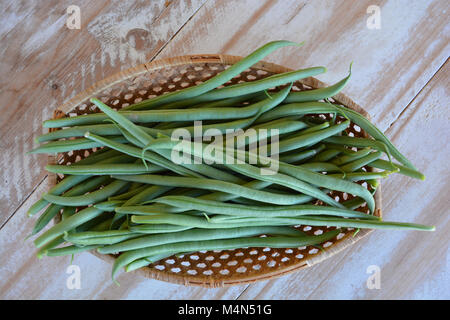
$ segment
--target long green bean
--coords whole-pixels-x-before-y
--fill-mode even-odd
[[[241,60],[231,66],[214,77],[196,86],[190,87],[177,92],[173,92],[165,95],[162,95],[152,99],[146,100],[130,106],[126,109],[133,110],[139,110],[154,107],[172,102],[186,99],[197,96],[209,91],[225,83],[245,70],[272,52],[280,48],[287,46],[300,46],[304,43],[296,43],[288,41],[272,41],[259,48]]]
[[[103,188],[96,191],[91,192],[85,195],[73,196],[57,196],[49,194],[44,194],[43,198],[49,202],[65,206],[83,206],[92,204],[106,199],[110,196],[114,195],[125,187],[129,184],[129,182],[120,180],[115,180],[107,185]]]
[[[112,245],[102,247],[97,249],[98,252],[104,254],[108,254],[133,250],[159,245],[189,241],[197,241],[219,239],[224,239],[248,237],[266,234],[267,235],[278,235],[298,237],[305,236],[305,234],[300,231],[290,227],[272,227],[248,227],[228,229],[225,233],[223,229],[195,229],[178,232],[176,234],[172,233],[152,235],[148,235],[140,238],[126,241]]]
[[[51,228],[45,232],[34,241],[35,246],[39,248],[48,242],[56,238],[65,232],[75,228],[80,225],[97,217],[103,213],[103,211],[93,207],[89,207],[80,211],[76,214],[62,221]]]
[[[201,178],[177,177],[158,175],[123,175],[119,176],[112,176],[116,179],[159,185],[177,187],[187,187],[218,191],[235,194],[237,196],[269,203],[283,205],[287,205],[297,203],[305,198],[303,195],[281,194],[275,194],[268,192],[245,187],[245,186],[217,180]]]
[[[47,143],[40,146],[28,152],[29,154],[48,153],[58,153],[71,151],[76,150],[88,149],[93,148],[100,147],[104,146],[99,143],[85,138],[77,138],[79,139],[67,140],[60,140]],[[110,139],[116,142],[121,142],[123,143],[127,141],[123,136],[111,136]]]
[[[147,167],[142,164],[97,164],[93,165],[48,165],[45,167],[47,171],[55,173],[75,175],[101,175],[124,174],[135,174],[152,173],[161,172],[167,169],[155,165],[147,166]]]
[[[167,252],[188,252],[194,250],[219,250],[232,249],[246,247],[261,247],[284,248],[300,247],[301,246],[318,244],[331,239],[335,237],[339,234],[340,230],[333,230],[317,236],[285,237],[256,237],[232,239],[225,239],[201,241],[191,241],[179,243],[156,246],[130,251],[123,253],[116,259],[113,268],[112,275],[113,279],[119,269],[140,258]]]

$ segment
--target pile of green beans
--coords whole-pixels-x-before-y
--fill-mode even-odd
[[[47,171],[65,176],[28,210],[28,215],[32,216],[42,211],[31,233],[38,236],[33,242],[39,250],[38,257],[68,255],[90,250],[105,254],[119,254],[113,266],[113,278],[119,269],[135,270],[175,254],[205,250],[218,250],[251,247],[289,248],[319,244],[332,240],[347,228],[400,229],[432,231],[435,227],[409,223],[384,221],[375,215],[375,194],[380,180],[394,174],[401,174],[420,180],[425,178],[377,127],[360,114],[328,100],[340,92],[349,80],[352,73],[332,86],[296,92],[290,91],[294,82],[326,71],[325,67],[315,67],[274,75],[259,80],[220,87],[278,48],[299,44],[286,41],[274,41],[263,46],[216,76],[200,84],[131,105],[117,112],[96,98],[90,100],[102,111],[94,114],[48,120],[44,122],[44,127],[59,129],[38,137],[36,142],[43,143],[29,153],[56,153],[98,148],[96,152],[70,165],[47,165]],[[321,235],[309,235],[297,229],[293,225],[306,225],[331,228]],[[356,137],[349,131],[352,125],[360,126],[370,137]],[[199,138],[193,136],[197,129],[193,122],[199,120],[205,121]],[[60,213],[60,222],[43,231],[52,219]],[[192,136],[183,140],[174,136],[180,130]],[[247,137],[245,132],[266,130],[265,134]],[[191,163],[175,161],[174,154],[181,154]],[[336,198],[335,192],[343,192],[345,200]],[[227,135],[229,130],[239,130],[234,136]],[[214,154],[203,151],[214,147]]]

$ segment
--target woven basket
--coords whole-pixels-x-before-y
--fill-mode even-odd
[[[219,287],[251,283],[256,281],[271,279],[311,266],[328,258],[366,236],[372,230],[364,229],[355,234],[354,230],[347,229],[331,241],[321,244],[321,248],[310,246],[288,249],[260,248],[248,248],[232,250],[210,251],[171,257],[144,268],[134,271],[146,277],[179,284],[207,287]],[[54,118],[100,112],[89,100],[92,97],[97,97],[110,106],[117,109],[159,95],[195,85],[212,77],[223,70],[229,65],[233,64],[243,58],[235,56],[211,54],[212,55],[192,55],[159,60],[148,63],[120,72],[97,83],[60,106],[54,113]],[[260,79],[278,73],[287,72],[293,70],[271,63],[259,62],[224,85],[227,85]],[[73,163],[90,154],[94,150],[83,150],[73,152],[63,153],[50,157],[49,163],[69,164]],[[326,86],[315,78],[308,78],[294,83],[293,91],[306,90]],[[332,100],[337,103],[357,111],[368,118],[367,112],[343,94],[337,94]],[[309,234],[319,234],[333,228],[321,227],[295,226]],[[381,192],[379,187],[375,195],[376,206],[375,215],[381,216]],[[356,136],[368,136],[358,127],[352,124],[348,130]],[[333,191],[333,196],[341,202],[353,196]],[[94,255],[112,262],[113,256],[99,254],[93,250]],[[63,177],[50,173],[51,184],[55,183]],[[368,212],[367,206],[356,209],[362,212]]]

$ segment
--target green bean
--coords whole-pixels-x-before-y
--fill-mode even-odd
[[[132,181],[150,184],[178,187],[187,187],[218,191],[235,194],[236,196],[274,204],[285,205],[296,203],[301,199],[302,201],[305,197],[302,195],[295,195],[289,194],[285,195],[279,194],[274,194],[269,192],[248,188],[244,186],[223,181],[209,179],[199,178],[177,177],[157,175],[136,175],[130,176],[126,175],[120,176],[113,176],[114,178],[127,181]]]
[[[376,151],[378,152],[373,152],[361,158],[348,163],[340,167],[343,171],[348,172],[350,172],[355,171],[376,160],[380,158],[382,154],[380,151]]]
[[[120,131],[112,124],[96,124],[98,125],[81,126],[77,126],[54,131],[47,133],[42,135],[37,138],[37,142],[41,142],[40,143],[63,138],[80,137],[84,136],[85,132],[89,131],[99,135],[121,135]]]
[[[86,137],[93,140],[98,142],[113,149],[117,150],[133,157],[138,158],[144,157],[144,159],[152,163],[165,168],[179,174],[184,175],[195,176],[200,177],[202,176],[185,168],[179,166],[169,161],[160,155],[153,152],[147,151],[143,154],[141,152],[139,148],[124,144],[116,142],[112,140],[89,133],[86,133]]]
[[[239,196],[230,193],[218,192],[215,192],[199,196],[198,199],[210,200],[221,201],[227,201],[239,198]],[[272,183],[269,182],[256,180],[254,180],[244,184],[245,187],[259,190],[268,186]],[[154,204],[150,206],[147,206],[155,209],[162,210],[171,210],[171,212],[180,212],[187,211],[182,208],[174,208],[166,205],[158,204]],[[138,204],[142,204],[146,201],[129,201],[123,205],[124,207],[133,205]],[[311,197],[304,196],[302,201],[300,196],[298,197],[301,201],[299,202],[305,203],[314,199]]]
[[[318,102],[313,101],[309,102],[293,103],[281,105],[275,109],[268,112],[263,115],[258,119],[257,123],[270,121],[271,120],[285,117],[294,116],[303,116],[309,114],[340,113],[343,111],[337,108],[338,105],[322,102]]]
[[[364,130],[371,136],[375,139],[385,144],[391,155],[400,162],[400,163],[413,170],[418,170],[414,166],[392,143],[380,130],[367,119],[356,111],[342,107],[341,105],[337,107],[344,112],[352,121]]]
[[[94,103],[105,113],[99,113],[66,118],[62,118],[44,121],[44,127],[57,127],[78,125],[95,124],[105,120],[110,117],[115,121],[119,122],[121,126],[134,135],[139,140],[144,144],[143,136],[148,135],[144,130],[137,126],[131,126],[132,122],[145,123],[158,121],[159,122],[185,121],[206,120],[237,119],[255,116],[263,106],[267,105],[267,99],[242,108],[231,107],[215,108],[185,109],[160,110],[140,111],[114,111],[97,99],[94,98],[90,101]],[[58,143],[61,141],[57,141],[50,144]],[[276,105],[280,103],[277,100]]]
[[[374,212],[375,208],[375,202],[373,197],[367,189],[357,184],[352,182],[313,172],[303,168],[284,163],[280,163],[279,167],[279,171],[286,174],[298,179],[302,179],[307,182],[314,185],[332,190],[350,193],[360,197],[366,200],[368,206],[371,212]]]
[[[102,212],[102,213],[88,221],[84,222],[80,225],[75,228],[76,233],[77,232],[88,231],[102,231],[97,229],[99,228],[104,228],[101,230],[108,230],[109,226],[107,222],[111,220],[111,212]]]
[[[59,195],[66,191],[75,185],[89,178],[89,176],[66,176],[66,177],[50,189],[48,193],[52,194]],[[125,156],[111,157],[112,155],[117,155],[117,151],[113,150],[109,150],[99,155],[97,152],[93,153],[86,158],[75,163],[80,164],[88,164],[92,161],[98,160],[100,164],[109,162],[113,159],[118,161],[124,161],[129,158]],[[31,216],[37,213],[46,207],[49,203],[49,202],[41,198],[31,206],[27,213],[28,216]],[[94,157],[95,153],[98,156]]]
[[[263,125],[265,126],[259,126],[251,127],[245,131],[237,132],[230,137],[224,141],[224,145],[229,147],[235,145],[236,148],[241,148],[246,145],[250,145],[260,141],[263,138],[268,139],[274,134],[278,135],[282,135],[300,130],[308,126],[304,122],[300,121],[280,119],[280,120],[270,122]],[[267,131],[267,135],[258,134],[257,130],[262,129]],[[248,135],[248,133],[252,133],[256,133]],[[254,130],[256,131],[249,131]]]
[[[90,140],[85,138],[77,138],[79,139],[67,140],[62,140],[50,142],[40,146],[26,153],[29,154],[46,153],[58,153],[86,149],[94,148],[104,146],[99,143]],[[125,138],[121,136],[111,136],[110,139],[116,142],[126,142]]]
[[[281,162],[292,163],[296,163],[310,159],[319,154],[319,152],[320,152],[325,149],[325,145],[321,144],[320,145],[314,148],[299,152],[295,151],[289,154],[284,154],[279,156],[281,157],[279,158]]]
[[[123,200],[109,200],[107,201],[106,201],[94,204],[93,206],[96,208],[106,212],[110,212],[114,211],[115,208],[120,206],[124,204],[127,201]]]
[[[39,248],[37,255],[39,259],[46,255],[48,250],[55,248],[61,244],[65,242],[64,235],[64,233],[53,240],[48,242],[43,246]],[[75,212],[75,208],[73,207],[66,207],[63,212],[62,219],[63,220],[67,219],[68,217],[73,215]],[[82,231],[88,228],[90,228],[89,224],[87,225],[85,224],[80,226],[72,231],[69,230],[68,233],[75,231]],[[102,224],[101,222],[100,224],[94,227],[93,230],[96,229],[100,229]],[[66,211],[70,211],[70,213],[65,215],[63,214],[68,212]]]
[[[79,246],[72,245],[60,248],[56,248],[47,250],[45,254],[52,257],[57,256],[72,255],[78,253],[95,249],[99,246],[97,245],[83,246]]]
[[[200,95],[213,89],[227,82],[275,50],[287,46],[301,46],[303,43],[298,44],[290,41],[272,41],[259,48],[241,60],[231,66],[214,77],[206,81],[201,84],[178,91],[159,96],[153,99],[145,100],[126,108],[132,110],[137,110],[150,108],[176,101],[183,100]]]
[[[112,219],[113,218],[109,218],[105,220],[100,222],[92,227],[87,225],[81,226],[76,229],[76,233],[84,232],[87,230],[91,232],[96,232],[105,231],[109,230],[109,227],[111,223]]]
[[[277,74],[258,80],[228,86],[218,89],[213,90],[200,96],[165,105],[161,109],[168,111],[190,105],[193,105],[205,102],[214,101],[229,98],[241,96],[245,94],[254,93],[258,92],[299,80],[305,78],[317,75],[326,72],[326,67],[311,67],[313,68],[302,69],[284,73]],[[200,109],[207,109],[203,107]]]
[[[103,211],[93,207],[89,207],[80,211],[76,214],[62,221],[51,228],[45,232],[34,241],[35,246],[39,248],[48,242],[56,238],[65,232],[73,229],[81,225],[86,222],[91,220],[103,213]]]
[[[353,147],[364,148],[369,147],[375,150],[385,152],[389,152],[386,145],[382,142],[367,138],[362,138],[343,136],[335,136],[327,138],[323,141],[331,144],[335,144],[349,146]]]
[[[170,253],[164,253],[159,255],[155,255],[139,259],[132,262],[128,264],[125,268],[126,272],[130,272],[144,267],[161,260],[169,257],[177,253],[168,252]]]
[[[147,186],[147,188],[142,191],[126,201],[126,202],[123,204],[127,206],[131,205],[145,203],[143,202],[149,201],[159,196],[172,189],[172,187],[162,186]]]
[[[397,172],[395,169],[394,171],[372,172],[354,172],[342,174],[329,174],[329,176],[348,180],[353,181],[369,180],[378,179],[384,178],[393,173]]]
[[[212,223],[208,221],[205,217],[193,216],[192,215],[176,213],[177,214],[169,213],[163,213],[159,214],[151,215],[143,210],[133,210],[136,214],[144,213],[147,215],[131,215],[131,222],[140,224],[163,225],[167,224],[192,228],[203,228],[207,229],[222,228],[226,228],[245,227],[251,224],[243,223],[245,224],[239,222],[234,224],[228,223]],[[265,221],[259,224],[252,224],[252,226],[264,226],[273,225],[268,218]],[[120,208],[115,209],[120,212],[122,209]]]
[[[371,151],[371,149],[369,148],[365,148],[348,155],[349,154],[340,156],[335,159],[331,161],[334,164],[339,165],[341,166],[351,162],[362,158],[363,157],[368,155]]]
[[[411,163],[389,140],[381,131],[362,115],[355,111],[335,104],[316,102],[305,102],[303,103],[292,103],[281,106],[276,109],[271,111],[260,117],[259,121],[267,121],[276,118],[294,115],[301,115],[311,113],[319,114],[324,113],[339,113],[344,115],[361,128],[367,133],[379,142],[382,143],[392,156],[405,166],[413,170],[417,170]]]
[[[345,121],[339,124],[331,126],[328,128],[317,131],[299,135],[286,140],[281,141],[279,144],[279,153],[284,152],[315,144],[346,129],[350,125],[350,121]]]
[[[239,105],[244,102],[250,102],[255,100],[259,100],[263,99],[267,97],[264,92],[259,92],[255,93],[245,94],[244,95],[228,98],[198,104],[191,107],[196,108],[211,108],[226,107],[235,106]],[[162,105],[162,109],[167,109],[172,104],[167,104],[163,106]],[[183,103],[187,100],[182,100],[178,101]]]
[[[76,126],[55,131],[45,134],[39,137],[39,142],[44,142],[62,138],[81,137],[87,132],[102,136],[110,136],[123,134],[115,124],[96,124],[94,125]],[[239,119],[222,123],[216,123],[202,126],[203,130],[214,129],[220,130],[224,135],[227,129],[241,129],[246,127],[253,122],[253,117],[249,118]],[[176,128],[164,129],[158,129],[139,126],[139,127],[154,138],[159,133],[170,135],[177,129],[185,129],[192,135],[194,134],[195,126],[181,127],[175,121]]]
[[[66,128],[59,130],[47,133],[38,137],[38,142],[44,142],[64,138],[79,137],[83,137],[86,132],[91,132],[98,135],[104,135],[108,136],[121,135],[121,131],[113,124],[94,124],[96,125],[77,126]],[[155,136],[159,133],[165,133],[169,135],[170,131],[162,130],[140,126],[144,131],[150,135]]]
[[[315,125],[313,125],[306,129],[301,131],[301,134],[311,133],[314,132],[319,131],[326,128],[330,127],[330,123],[328,122],[323,122],[323,123]],[[308,122],[305,121],[305,123],[309,125]]]
[[[141,144],[145,145],[153,141],[153,138],[140,128],[116,111],[107,106],[97,99],[94,98],[90,100],[94,103],[114,121],[117,121],[123,133],[129,132],[134,137],[138,140]],[[184,167],[190,171],[181,171],[186,175],[192,175],[191,172],[197,172],[205,175],[212,176],[218,179],[228,180],[238,182],[242,181],[235,177],[210,166],[207,166],[203,164],[197,165],[185,164],[181,164],[181,166],[177,166],[178,172]],[[157,151],[161,156],[167,159],[171,159],[171,152],[162,150],[164,151]],[[145,159],[144,153],[145,149],[141,153],[141,158]],[[255,106],[259,110],[264,106]],[[281,92],[284,96],[288,93]],[[88,132],[86,136],[90,136]],[[128,141],[131,138],[127,137]],[[167,161],[166,163],[173,164]],[[271,106],[267,106],[269,109]],[[143,165],[146,165],[145,161]]]
[[[77,185],[65,193],[64,196],[72,196],[81,195],[92,190],[94,190],[111,179],[108,177],[93,177],[93,178]],[[36,222],[34,227],[32,231],[32,235],[39,233],[63,208],[63,205],[51,204],[41,215]]]
[[[124,200],[124,201],[128,200],[135,195],[138,194],[148,188],[148,185],[143,184],[138,187],[133,189],[130,188],[127,192],[114,196],[108,198],[108,200],[112,201],[117,200]]]
[[[142,164],[95,164],[91,165],[48,165],[45,167],[47,171],[55,173],[75,175],[100,175],[123,174],[134,174],[151,173],[164,171],[165,169],[155,165],[149,166],[147,168]]]
[[[130,231],[145,234],[155,234],[173,232],[177,232],[186,230],[191,229],[191,227],[185,226],[181,226],[166,224],[151,225],[147,224],[148,225],[138,225],[130,226],[129,229]]]
[[[291,92],[288,96],[284,102],[287,103],[294,103],[312,101],[316,101],[324,99],[330,98],[336,95],[342,90],[349,80],[351,76],[351,65],[348,76],[343,79],[335,84],[328,87],[320,88],[319,89],[305,90],[297,92]]]
[[[144,202],[149,201],[163,194],[171,189],[172,189],[172,187],[160,186],[147,186],[147,188],[142,191],[126,201],[125,203],[119,205],[121,205],[128,206],[138,204],[140,204]],[[114,215],[113,221],[111,225],[112,228],[124,215],[116,212]],[[98,204],[94,206],[99,206],[102,204]],[[114,208],[118,206],[114,206]]]
[[[105,246],[97,249],[98,252],[104,254],[108,254],[133,250],[166,244],[190,241],[197,241],[219,239],[223,239],[247,237],[255,236],[265,234],[273,235],[296,236],[296,237],[305,236],[305,234],[293,228],[287,227],[244,227],[242,228],[234,228],[226,230],[226,232],[222,229],[195,229],[178,232],[177,234],[172,233],[152,235],[141,237],[137,239],[133,239],[112,245]]]
[[[61,215],[61,220],[63,220],[71,216],[76,213],[76,208],[74,207],[65,207],[64,206],[63,211]]]
[[[57,247],[65,242],[63,235],[61,235],[56,238],[40,248],[37,253],[37,257],[40,259],[46,255],[48,251]]]
[[[299,167],[310,170],[316,172],[341,172],[343,173],[348,172],[334,164],[326,162],[310,162],[308,163],[299,165]]]
[[[278,162],[273,159],[264,159],[274,162],[278,165],[278,169],[280,173],[272,171],[270,174],[260,174],[260,169],[251,165],[245,163],[241,164],[229,164],[235,162],[235,158],[230,161],[227,157],[225,166],[236,172],[259,180],[268,181],[279,184],[313,197],[333,206],[342,208],[342,205],[334,200],[330,201],[330,197],[318,189],[311,186],[313,185],[333,190],[345,192],[359,196],[363,198],[367,201],[369,209],[373,212],[375,208],[375,202],[369,191],[363,187],[355,183],[331,177],[292,165],[281,162]],[[183,141],[178,143],[167,139],[160,139],[152,144],[157,148],[172,148],[177,150],[181,149],[194,154],[201,152],[197,148],[193,147],[194,143]],[[213,161],[216,159],[211,159],[206,153],[203,156]],[[259,157],[261,160],[265,157]]]
[[[312,189],[309,189],[310,185],[304,185],[305,182],[324,188],[345,192],[359,196],[365,199],[372,213],[375,208],[375,202],[372,196],[368,190],[361,186],[352,182],[338,179],[310,171],[306,169],[281,162],[277,162],[281,174],[274,172],[271,176],[267,175],[262,175],[258,173],[256,167],[243,163],[238,165],[227,164],[226,166],[235,171],[256,179],[277,183],[277,177],[284,181],[278,184],[283,185],[321,200],[333,206],[341,207],[341,204],[334,202],[330,202],[328,196],[323,197],[321,193],[316,192]],[[159,146],[164,147],[172,146],[172,148],[178,148],[180,144],[169,143],[165,139],[166,143],[162,142]],[[184,147],[184,151],[197,152],[196,148],[188,148]],[[190,144],[183,141],[183,144],[185,146]],[[153,145],[158,146],[157,141]],[[293,176],[295,180],[289,180]],[[276,161],[273,158],[268,160]]]
[[[107,185],[103,188],[85,195],[75,196],[57,196],[49,194],[44,194],[43,198],[49,202],[61,205],[68,206],[83,206],[92,204],[106,199],[110,196],[115,194],[121,190],[130,183],[126,182],[128,181],[116,180]]]
[[[83,245],[83,246],[98,245],[103,245],[107,246],[112,245],[140,237],[142,237],[142,234],[130,232],[127,230],[109,230],[111,231],[94,232],[99,236],[88,236],[83,234],[88,233],[95,233],[86,231],[88,232],[75,233],[69,234],[65,236],[66,241],[68,241],[78,246]]]
[[[402,174],[416,179],[425,180],[425,176],[421,173],[416,170],[411,169],[407,167],[397,164],[393,164],[387,161],[380,159],[379,159],[369,163],[369,166],[374,167],[379,169],[390,170],[394,170],[398,169],[400,174]]]
[[[76,126],[55,131],[45,134],[39,137],[39,142],[44,142],[63,138],[78,137],[82,137],[87,131],[97,135],[104,136],[119,135],[123,133],[113,124],[96,124],[94,125]],[[206,130],[213,129],[218,130],[223,134],[225,134],[227,129],[243,129],[249,126],[254,121],[255,117],[252,117],[225,122],[202,125],[204,138],[210,136],[204,134]],[[197,127],[193,126],[179,126],[179,123],[175,122],[175,128],[165,129],[157,129],[140,126],[144,131],[153,137],[157,137],[158,132],[170,136],[176,129],[185,129],[193,136]]]
[[[301,217],[281,217],[270,219],[272,225],[298,225],[321,226],[328,226],[352,228],[390,229],[404,229],[409,230],[432,231],[436,230],[434,226],[428,226],[419,224],[398,222],[375,220],[363,220],[332,217],[321,217],[303,216]],[[256,218],[250,218],[246,217],[244,218],[234,218],[226,220],[231,224],[242,223],[254,225],[252,224],[264,223],[263,220]]]
[[[129,230],[103,230],[99,231],[86,231],[67,234],[65,235],[66,239],[67,240],[73,242],[72,241],[86,240],[94,238],[105,238],[113,236],[123,236],[127,235],[136,234],[138,234],[134,232],[130,232]],[[107,226],[106,223],[105,226]]]
[[[76,246],[68,246],[61,248],[56,248],[59,250],[54,250],[54,248],[61,244],[65,242],[65,237],[72,233],[72,231],[64,233],[40,248],[38,252],[38,257],[41,258],[45,255],[61,255],[74,254],[86,250],[94,248],[85,248],[84,250],[80,250],[76,249]],[[76,228],[76,232],[84,232],[84,230],[91,228],[91,224],[99,217],[89,221],[89,223],[82,224],[82,225]],[[107,225],[108,220],[100,223],[94,226],[91,230],[104,230],[107,228],[108,224]],[[74,209],[73,207],[69,207],[69,209]],[[50,251],[50,254],[47,253]]]
[[[187,209],[204,211],[210,213],[237,216],[272,217],[310,215],[312,214],[319,215],[328,215],[348,217],[354,217],[366,219],[379,219],[376,217],[358,212],[351,211],[346,209],[335,208],[326,206],[308,205],[271,206],[249,206],[227,203],[222,203],[217,201],[198,199],[181,196],[166,196],[153,200],[156,202]],[[115,210],[132,214],[137,211],[143,212],[147,213],[145,205],[140,207],[120,207]],[[215,221],[213,216],[209,221]]]
[[[115,261],[112,272],[113,279],[119,269],[140,258],[167,252],[188,252],[194,250],[202,251],[203,250],[218,250],[233,249],[245,247],[260,247],[283,248],[291,248],[322,243],[334,238],[339,234],[340,230],[333,230],[317,236],[285,237],[257,237],[230,239],[226,239],[199,241],[191,241],[150,247],[126,252],[121,254]]]

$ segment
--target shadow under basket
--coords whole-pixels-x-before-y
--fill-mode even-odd
[[[326,259],[356,242],[372,231],[368,229],[363,229],[356,233],[354,229],[346,228],[337,237],[320,245],[286,249],[274,248],[245,248],[232,250],[206,251],[170,257],[148,266],[134,271],[146,277],[178,284],[208,287],[219,287],[251,283],[256,281],[272,279],[313,265]],[[154,61],[120,72],[97,83],[85,91],[77,95],[55,110],[54,118],[94,113],[100,111],[88,100],[95,96],[111,107],[118,109],[143,100],[198,84],[214,76],[243,57],[213,54],[211,55],[190,55]],[[271,63],[259,62],[224,85],[228,85],[261,79],[277,73],[287,72],[293,70]],[[80,160],[95,151],[91,149],[58,154],[49,158],[49,163],[70,164]],[[368,118],[367,112],[343,94],[339,94],[329,100],[358,112]],[[314,78],[307,78],[294,83],[292,90],[297,91],[319,88],[326,85]],[[309,234],[319,234],[335,228],[303,226],[294,226]],[[376,209],[374,215],[381,217],[381,190],[379,186],[375,194]],[[351,132],[357,137],[368,137],[364,131],[352,123],[347,132]],[[333,191],[332,196],[341,202],[354,196]],[[115,258],[111,255],[103,255],[92,250],[93,254],[112,263]],[[64,176],[50,174],[51,184],[54,184]],[[356,210],[368,213],[368,206],[364,205]],[[370,190],[370,185],[364,184]]]

